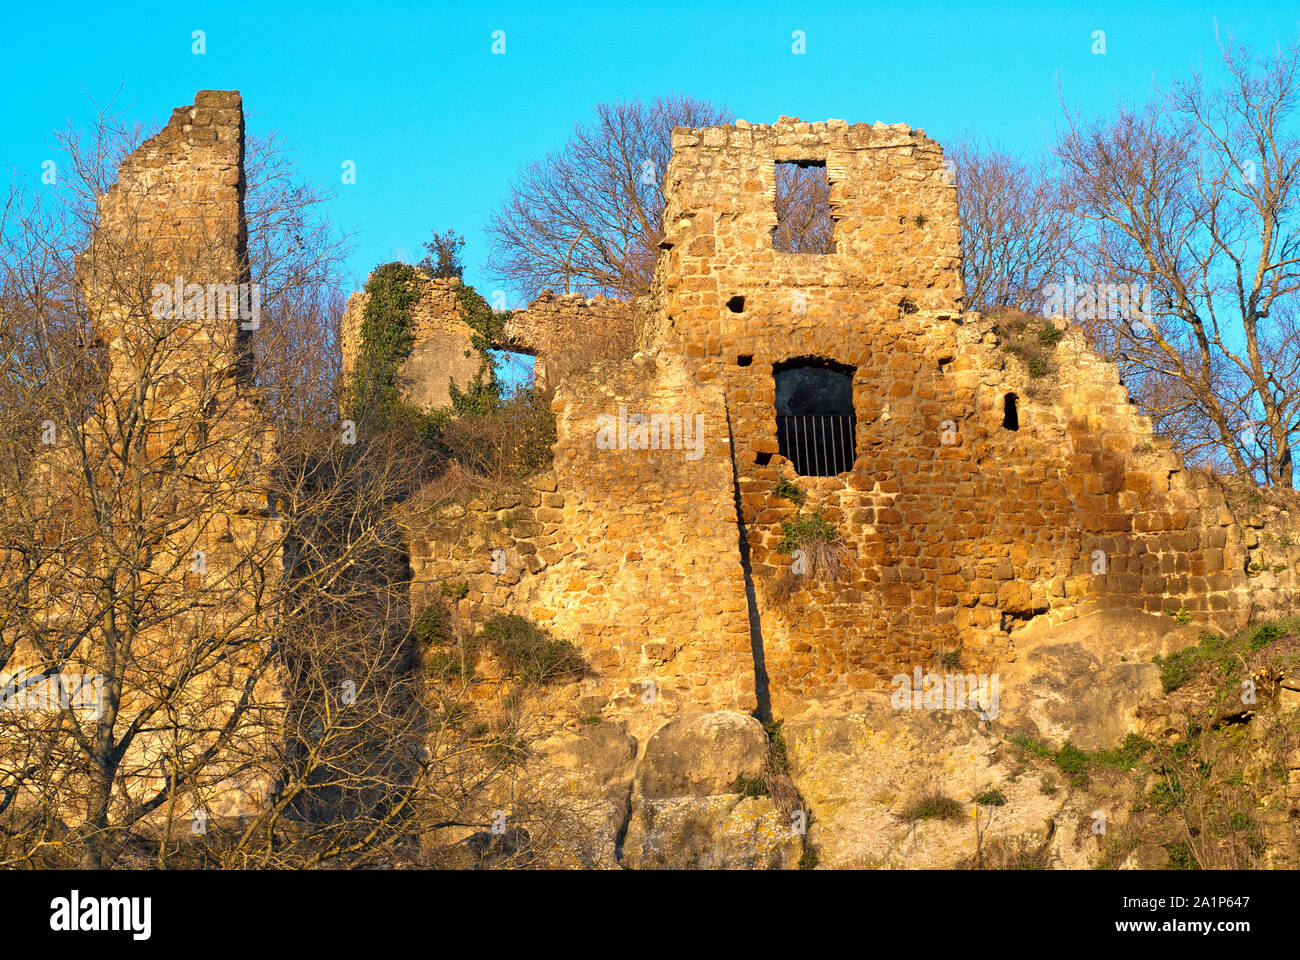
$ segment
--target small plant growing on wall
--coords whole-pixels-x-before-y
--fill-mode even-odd
[[[806,502],[807,494],[805,490],[786,478],[781,478],[776,482],[773,492],[776,497],[785,499],[797,505],[801,505]]]
[[[442,603],[431,603],[424,607],[412,623],[410,634],[420,645],[444,645],[454,640],[452,616],[446,605]]]
[[[1030,377],[1036,379],[1048,376],[1052,369],[1050,359],[1055,348],[1065,333],[1049,320],[1012,308],[997,308],[989,313],[996,321],[992,331],[1000,339],[1003,351],[1019,358],[1025,365]]]
[[[908,822],[914,822],[922,820],[937,820],[950,821],[962,819],[964,814],[962,805],[956,800],[948,796],[938,789],[934,788],[925,792],[908,805],[900,814],[901,819]]]
[[[527,683],[547,683],[580,679],[586,672],[586,665],[578,649],[570,642],[554,638],[541,626],[521,616],[498,614],[486,622],[475,639],[487,647],[497,659],[506,674]]]
[[[801,516],[781,522],[782,537],[775,548],[776,552],[792,556],[791,566],[778,577],[773,588],[772,599],[779,605],[785,604],[805,576],[823,582],[835,583],[840,581],[843,567],[851,555],[851,551],[837,530],[818,511],[810,516]]]
[[[782,522],[783,536],[778,551],[793,553],[798,550],[803,551],[807,561],[807,573],[815,579],[833,582],[839,581],[843,564],[850,558],[850,551],[837,530],[824,519],[819,512],[808,518],[803,518]]]

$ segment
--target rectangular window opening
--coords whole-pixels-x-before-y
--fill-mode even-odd
[[[836,252],[833,234],[834,223],[830,205],[830,187],[825,163],[819,160],[775,163],[776,187],[775,207],[779,223],[773,231],[773,249],[779,252],[806,254],[831,254]]]

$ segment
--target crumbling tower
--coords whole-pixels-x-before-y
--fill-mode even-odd
[[[114,720],[114,737],[160,708],[171,724],[148,723],[131,744],[92,759],[94,766],[108,765],[135,798],[164,788],[169,770],[186,788],[171,809],[183,816],[196,807],[216,816],[249,809],[266,788],[264,769],[229,773],[202,757],[215,735],[227,740],[274,738],[274,711],[262,711],[279,696],[266,668],[270,625],[263,607],[279,577],[278,541],[267,499],[272,447],[251,379],[251,338],[260,322],[260,291],[250,283],[244,203],[244,120],[239,92],[199,91],[193,105],[176,109],[166,127],[122,161],[118,182],[100,199],[96,230],[76,266],[91,327],[106,356],[104,388],[82,423],[58,423],[60,440],[36,464],[32,496],[46,499],[37,509],[61,549],[33,580],[33,591],[46,598],[45,629],[32,632],[58,639],[67,622],[86,624],[74,642],[53,642],[20,651],[16,660],[38,669],[102,676],[101,714]]]
[[[663,350],[689,358],[700,381],[723,385],[736,465],[739,499],[774,704],[878,685],[931,661],[988,668],[1009,654],[1009,633],[1038,615],[1061,619],[1110,605],[1157,612],[1185,601],[1199,616],[1237,621],[1233,592],[1242,587],[1221,498],[1186,473],[1168,447],[1152,444],[1151,425],[1133,410],[1115,368],[1092,354],[1076,331],[1066,331],[1058,349],[1059,383],[1044,383],[999,347],[998,332],[976,315],[963,315],[958,202],[938,143],[905,126],[805,123],[785,118],[773,125],[676,130],[667,178],[664,249],[656,274],[657,328]],[[776,204],[776,169],[785,162],[822,174],[827,181],[831,242],[817,252],[784,252]],[[790,525],[819,516],[831,524],[850,552],[836,581],[803,576],[785,604],[775,599],[796,558],[778,548]],[[776,495],[781,480],[807,491],[802,507]]]

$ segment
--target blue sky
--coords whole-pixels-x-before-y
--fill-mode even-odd
[[[10,6],[1,43],[7,82],[0,86],[0,114],[6,119],[0,166],[4,174],[39,178],[42,160],[56,157],[50,133],[70,120],[82,124],[115,95],[134,117],[160,122],[202,88],[242,90],[251,132],[276,128],[296,151],[303,173],[335,191],[331,219],[356,234],[357,249],[349,264],[358,285],[377,262],[418,256],[431,228],[453,228],[467,237],[467,280],[487,293],[499,285],[481,269],[487,252],[481,229],[520,165],[559,147],[596,102],[679,91],[726,105],[750,122],[771,122],[781,114],[856,122],[907,122],[941,141],[967,129],[1026,152],[1043,145],[1060,118],[1059,92],[1070,105],[1103,112],[1120,97],[1143,98],[1153,86],[1216,57],[1215,30],[1258,48],[1289,40],[1300,30],[1300,9],[1284,3],[1203,5],[1096,3],[1081,9],[1054,9],[1052,4],[796,3],[581,3],[547,9],[524,3],[393,4],[337,3],[140,5],[28,4]],[[344,160],[356,163],[356,184],[340,183]],[[191,53],[193,31],[205,31],[206,54]],[[505,31],[505,55],[492,54],[493,31]],[[795,30],[805,33],[806,53],[791,52]],[[1105,54],[1092,53],[1096,30],[1105,31]]]

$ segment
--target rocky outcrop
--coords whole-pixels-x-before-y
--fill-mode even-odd
[[[539,749],[542,789],[563,812],[554,849],[544,852],[543,863],[548,867],[593,869],[612,868],[618,866],[618,842],[629,815],[633,777],[636,769],[637,742],[620,723],[598,723],[552,738]]]
[[[747,797],[731,794],[701,797],[680,797],[642,800],[635,811],[623,847],[623,865],[633,869],[792,869],[797,865],[803,849],[801,836],[769,797]]]
[[[864,696],[861,709],[847,716],[808,717],[785,724],[792,779],[810,809],[809,844],[816,849],[820,866],[831,868],[951,868],[975,862],[983,846],[1037,856],[1050,844],[1067,853],[1061,866],[1088,866],[1091,843],[1075,847],[1077,833],[1072,826],[1088,803],[1063,795],[1044,795],[1037,780],[1016,777],[1016,759],[1004,748],[1000,732],[972,711],[902,711],[894,709],[885,694]],[[942,796],[957,802],[949,820],[915,814],[927,797]],[[974,798],[998,790],[1003,802],[997,806],[980,806]]]
[[[1151,659],[1195,643],[1201,629],[1133,611],[1113,610],[1058,625],[1034,625],[1016,635],[1017,659],[1001,671],[1003,685],[1002,722],[1007,728],[1027,732],[1057,744],[1069,741],[1086,751],[1112,748],[1140,726],[1138,712],[1142,704],[1161,695],[1160,671]]]
[[[671,720],[652,736],[637,771],[636,788],[639,797],[646,799],[685,797],[702,797],[733,792],[738,778],[759,776],[767,759],[768,741],[760,723],[752,717],[725,711],[719,711]]]

